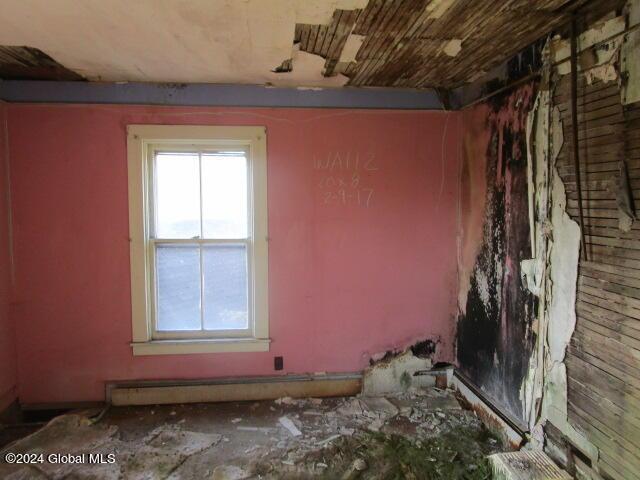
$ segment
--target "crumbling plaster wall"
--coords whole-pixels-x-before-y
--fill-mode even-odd
[[[10,288],[11,272],[9,227],[10,223],[10,216],[9,209],[10,199],[8,157],[6,104],[0,101],[0,412],[16,399],[16,366],[15,333],[8,311]]]
[[[635,123],[629,117],[639,104],[638,85],[640,2],[631,0],[622,8],[612,8],[601,17],[587,21],[577,39],[579,152],[583,181],[584,232],[589,258],[580,255],[580,226],[572,218],[578,219],[575,199],[572,210],[567,208],[567,196],[563,179],[575,183],[575,165],[559,167],[558,160],[564,147],[565,158],[573,152],[573,142],[567,143],[566,132],[572,130],[564,125],[561,115],[558,100],[562,94],[540,98],[535,116],[548,116],[550,123],[546,144],[544,132],[532,132],[531,142],[547,147],[536,150],[531,163],[550,166],[551,181],[545,185],[532,185],[536,199],[549,196],[549,214],[533,220],[541,224],[548,222],[549,228],[538,239],[546,239],[548,250],[545,265],[546,292],[542,292],[539,316],[541,338],[532,365],[532,373],[524,389],[530,391],[532,440],[539,445],[544,444],[548,426],[552,425],[576,448],[589,458],[594,469],[608,478],[637,478],[638,455],[627,453],[638,447],[638,434],[625,426],[636,423],[630,404],[619,406],[618,392],[602,391],[599,386],[604,379],[616,378],[620,390],[627,388],[628,379],[617,368],[631,373],[638,367],[637,352],[620,333],[626,318],[615,311],[619,308],[615,303],[603,305],[604,319],[584,317],[584,310],[576,309],[578,291],[595,286],[590,292],[596,295],[587,299],[582,296],[582,309],[614,290],[623,288],[618,300],[624,306],[634,294],[634,289],[620,287],[616,282],[626,283],[624,267],[624,258],[633,253],[633,198],[636,192],[628,181],[627,164],[635,164],[632,142]],[[557,36],[550,44],[550,90],[567,87],[571,70],[568,59],[569,39]],[[598,338],[616,358],[625,358],[617,364],[583,340],[590,328],[598,331]],[[612,283],[610,277],[594,283],[581,268],[591,266],[597,269],[604,268],[620,274]],[[591,378],[566,367],[577,369],[584,358],[591,358],[602,367],[592,371]],[[611,203],[617,206],[617,220],[600,210],[611,194],[614,199]],[[618,96],[599,94],[600,104],[586,94],[594,88],[619,92]],[[606,193],[591,192],[595,179],[608,186]],[[601,253],[608,241],[622,249]],[[623,139],[623,147],[617,150],[615,138]],[[598,136],[598,127],[610,129]],[[608,229],[597,229],[605,221]],[[590,394],[586,400],[578,391]],[[606,257],[612,253],[622,258]],[[608,117],[607,109],[614,114]]]
[[[557,35],[542,51],[543,64],[535,100],[525,103],[527,155],[528,213],[513,220],[521,224],[528,224],[531,235],[529,248],[523,248],[520,263],[523,284],[534,298],[534,310],[510,310],[511,317],[498,328],[505,328],[522,316],[531,315],[531,336],[522,337],[519,341],[533,339],[526,375],[522,375],[518,398],[521,402],[523,419],[529,424],[531,444],[541,449],[548,443],[547,428],[552,424],[570,445],[589,458],[595,471],[610,473],[613,478],[636,478],[632,472],[636,461],[628,453],[628,445],[637,444],[626,426],[630,413],[614,405],[625,447],[588,426],[577,423],[568,382],[572,374],[565,363],[579,320],[576,311],[580,258],[581,229],[576,221],[575,176],[573,162],[568,163],[574,142],[567,140],[567,126],[568,80],[571,70],[569,62],[569,39]],[[592,189],[592,178],[607,179],[601,182],[617,186],[618,195],[624,184],[620,171],[602,163],[626,159],[613,154],[614,147],[604,134],[594,143],[598,128],[615,129],[623,139],[635,138],[626,129],[635,128],[625,114],[607,118],[607,107],[613,112],[633,112],[638,103],[638,30],[640,2],[632,0],[622,9],[615,4],[608,12],[606,1],[600,7],[605,16],[586,13],[587,22],[577,39],[578,53],[578,82],[583,87],[598,82],[603,85],[618,84],[620,92],[618,107],[613,108],[603,94],[597,97],[603,107],[579,97],[578,119],[582,170],[592,174],[582,181]],[[500,231],[491,228],[496,222],[496,210],[491,204],[493,186],[488,175],[486,206],[482,194],[476,194],[478,203],[461,212],[460,267],[458,358],[462,369],[475,374],[473,378],[486,392],[491,393],[480,370],[469,368],[464,336],[470,314],[475,316],[476,334],[483,337],[484,356],[494,345],[483,330],[478,309],[472,310],[474,290],[483,283],[483,273],[476,268],[490,244],[501,242]],[[475,143],[477,179],[481,171],[491,172],[491,155],[482,155],[493,133],[494,123],[488,120],[484,129],[478,127],[483,109],[491,120],[491,103],[484,102],[465,115],[465,146],[472,139]],[[595,202],[589,213],[601,222],[606,220],[620,229],[620,235],[609,240],[622,247],[617,255],[624,257],[625,242],[634,237],[626,214],[614,194],[620,220],[604,218],[597,210],[602,203]],[[612,331],[598,330],[612,345],[620,345],[618,317],[613,306],[604,322]],[[469,182],[469,149],[465,148],[462,181],[463,198]],[[586,221],[588,242],[595,241],[594,251],[602,248],[592,236],[593,220]],[[573,204],[568,208],[565,178],[572,180]],[[561,78],[564,86],[561,95],[565,104],[558,107],[555,89]],[[521,344],[517,342],[510,355],[521,355]],[[610,193],[596,192],[595,199],[608,199]],[[625,140],[624,156],[629,154],[629,140]],[[632,356],[625,360],[633,372]],[[482,222],[469,220],[484,214]],[[565,156],[561,167],[558,162],[561,152]],[[613,152],[600,159],[607,148]],[[582,197],[587,205],[595,200]],[[607,296],[606,284],[602,283],[603,294]],[[608,409],[605,404],[599,403],[597,408]],[[620,463],[613,463],[611,458],[620,458]],[[494,235],[487,242],[487,232]],[[595,421],[607,422],[602,416]]]

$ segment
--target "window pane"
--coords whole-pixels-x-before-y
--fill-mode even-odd
[[[208,154],[202,156],[202,186],[203,216],[203,233],[205,238],[247,238],[247,162],[245,156],[225,156]]]
[[[157,153],[155,160],[155,179],[156,201],[155,221],[156,227],[156,238],[195,238],[200,236],[200,207],[199,158],[197,154],[163,153]]]
[[[157,293],[158,297],[157,320],[157,331],[196,330],[201,330],[200,297],[201,290],[200,275],[200,251],[198,245],[158,245],[156,249]]]
[[[208,330],[241,329],[248,329],[248,293],[247,254],[245,245],[216,245],[203,247],[204,289],[204,327]]]

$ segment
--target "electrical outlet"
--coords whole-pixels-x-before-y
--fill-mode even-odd
[[[283,357],[281,356],[276,356],[278,357],[274,357],[274,368],[276,371],[281,370],[283,370],[284,366],[283,365]]]

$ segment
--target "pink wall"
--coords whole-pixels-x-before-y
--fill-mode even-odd
[[[6,128],[7,122],[7,107],[5,103],[0,102],[0,412],[16,399],[16,365],[15,332],[12,324],[9,319],[9,310],[10,277],[11,273],[9,251],[9,178],[7,152],[8,146],[6,142],[7,134]]]
[[[17,297],[11,311],[17,325],[19,393],[23,403],[92,400],[103,399],[105,380],[212,377],[273,374],[273,356],[284,355],[285,373],[360,371],[372,355],[422,339],[440,337],[438,360],[452,360],[456,287],[457,150],[460,138],[455,113],[300,109],[238,109],[99,106],[13,105],[8,108],[12,179]],[[271,352],[251,353],[133,357],[131,350],[127,183],[125,125],[134,123],[264,125],[268,128],[269,254]],[[361,204],[351,197],[343,205],[330,178],[350,178],[354,170],[317,168],[336,155],[371,159],[372,170],[361,170]],[[364,188],[374,190],[368,207]]]

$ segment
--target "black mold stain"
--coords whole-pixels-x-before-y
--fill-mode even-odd
[[[516,417],[524,420],[519,394],[521,385],[526,375],[535,340],[531,327],[535,315],[537,300],[521,282],[520,261],[531,257],[528,197],[526,146],[526,132],[522,129],[515,129],[508,121],[501,131],[496,121],[488,121],[492,132],[487,152],[487,202],[482,246],[470,282],[465,314],[459,314],[457,336],[457,356],[461,371],[495,401]],[[508,104],[510,91],[491,100],[495,116],[504,108],[514,108]],[[526,101],[510,113],[515,117],[525,115],[531,106]],[[497,178],[506,179],[498,183]]]

